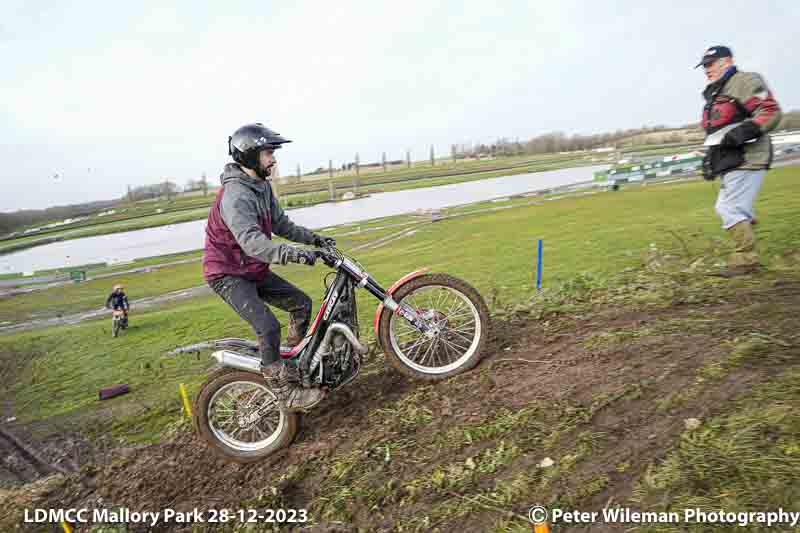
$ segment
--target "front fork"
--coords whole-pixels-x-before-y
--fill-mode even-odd
[[[435,338],[439,333],[439,326],[433,321],[434,317],[432,311],[429,310],[423,313],[409,305],[405,303],[397,303],[390,295],[383,301],[383,305],[395,314],[399,315],[409,322],[413,327],[429,338]]]

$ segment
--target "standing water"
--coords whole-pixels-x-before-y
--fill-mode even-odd
[[[582,167],[507,176],[440,186],[374,194],[368,197],[345,202],[327,203],[287,211],[290,218],[297,224],[314,229],[409,213],[422,209],[437,209],[478,202],[506,196],[567,185],[590,180],[594,171],[608,168],[604,166]],[[130,261],[138,258],[183,252],[203,248],[205,219],[189,222],[106,235],[75,239],[40,246],[0,256],[0,273],[15,272],[27,272],[96,263]]]

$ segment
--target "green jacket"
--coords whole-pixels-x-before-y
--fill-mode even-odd
[[[760,134],[755,141],[744,144],[744,162],[737,168],[755,170],[770,168],[773,153],[772,144],[768,133],[776,128],[781,118],[781,110],[771,91],[759,74],[739,71],[732,67],[733,73],[707,86],[703,93],[706,104],[703,111],[702,126],[709,133],[726,125],[744,120],[752,122],[757,128],[753,129]]]

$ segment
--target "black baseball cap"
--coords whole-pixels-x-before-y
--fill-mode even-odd
[[[718,45],[709,47],[703,55],[699,63],[694,67],[696,68],[709,63],[715,61],[720,58],[733,56],[732,52],[730,48],[725,46]]]

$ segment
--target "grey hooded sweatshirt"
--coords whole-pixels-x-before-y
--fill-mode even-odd
[[[235,275],[255,280],[262,279],[266,274],[270,263],[286,264],[289,246],[274,242],[271,238],[272,232],[291,241],[312,245],[315,234],[308,229],[293,223],[281,208],[268,180],[250,177],[236,163],[230,163],[225,166],[221,179],[222,186],[210,211],[206,231],[205,251],[203,260],[204,276],[207,280],[217,279],[225,275]]]

